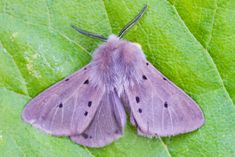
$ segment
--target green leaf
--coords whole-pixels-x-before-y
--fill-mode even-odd
[[[179,16],[184,22],[187,26],[189,30],[201,44],[206,50],[213,60],[214,63],[218,70],[218,72],[228,93],[235,104],[235,43],[235,6],[235,1],[229,0],[213,0],[201,1],[201,3],[192,3],[192,1],[182,0],[171,0],[172,4]]]
[[[40,1],[18,0],[2,1],[0,3],[0,153],[2,157],[15,156],[46,156],[53,157],[68,156],[72,157],[83,156],[102,157],[119,156],[149,156],[153,157],[176,156],[192,157],[201,156],[214,156],[229,157],[235,156],[235,112],[233,104],[235,97],[235,58],[234,54],[235,48],[234,44],[235,36],[235,5],[234,1],[210,0],[199,1],[187,0],[160,0],[138,1],[108,0],[102,1],[82,0],[78,1],[72,0],[64,2],[57,0]],[[150,139],[136,135],[136,129],[128,124],[126,128],[124,137],[110,145],[103,148],[91,149],[76,144],[64,137],[52,137],[32,127],[21,120],[21,111],[28,101],[46,88],[82,67],[90,61],[92,52],[101,42],[88,38],[77,33],[70,27],[71,23],[81,28],[107,36],[112,33],[117,34],[122,27],[131,20],[146,3],[149,7],[147,12],[137,25],[124,37],[129,40],[140,43],[148,59],[166,76],[190,95],[200,106],[205,114],[206,122],[202,128],[191,133],[174,137]]]

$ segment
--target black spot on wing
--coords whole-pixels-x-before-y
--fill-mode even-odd
[[[89,136],[85,133],[84,133],[82,134],[81,134],[83,138],[87,139],[88,137]]]
[[[147,77],[144,75],[141,77],[145,80],[147,80]]]
[[[63,104],[61,103],[57,106],[60,108],[64,107],[63,106]]]
[[[163,79],[163,80],[167,80],[164,76]]]
[[[142,113],[142,109],[140,107],[138,110],[139,113]]]
[[[65,80],[65,81],[69,81],[69,78],[68,78],[66,79]]]
[[[89,84],[89,80],[88,79],[83,83],[85,84]]]
[[[147,67],[149,64],[147,61],[146,63]]]
[[[164,104],[165,109],[166,108],[168,108],[168,103],[166,101]]]
[[[92,103],[92,101],[89,101],[88,103],[88,107],[91,107]]]
[[[84,116],[87,116],[88,114],[88,112],[86,110],[84,113]]]
[[[140,101],[140,99],[137,95],[136,99],[136,103],[139,103]]]

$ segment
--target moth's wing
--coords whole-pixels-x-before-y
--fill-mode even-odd
[[[98,109],[94,118],[87,129],[81,134],[76,136],[71,136],[71,139],[77,143],[80,144],[91,147],[101,147],[108,144],[121,137],[122,136],[126,120],[126,116],[124,108],[121,102],[116,93],[117,92],[109,92],[102,97],[101,103]]]
[[[149,63],[145,64],[145,62],[139,69],[136,74],[136,78],[130,79],[124,86],[125,92],[126,92],[131,110],[131,118],[132,124],[137,125],[139,134],[147,136],[168,136],[175,135],[183,133],[190,132],[202,126],[204,122],[204,118],[202,112],[196,103],[185,93],[165,77],[158,71]]]
[[[98,107],[105,90],[102,84],[96,80],[93,76],[94,70],[95,65],[91,63],[84,68],[80,70],[49,88],[30,101],[24,109],[22,115],[23,120],[44,131],[48,133],[53,135],[64,136],[68,136],[83,132],[86,129],[93,118]]]

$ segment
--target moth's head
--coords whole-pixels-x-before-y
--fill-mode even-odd
[[[122,39],[115,35],[110,35],[106,43],[102,44],[97,50],[95,54],[103,56],[100,58],[105,58],[103,57],[107,54],[113,57],[114,60],[118,60],[118,59],[121,55],[127,62],[130,61],[137,61],[138,59],[145,58],[145,56],[143,52],[140,44],[126,40]]]
[[[119,33],[117,36],[111,35],[110,34],[109,38],[105,37],[102,35],[97,34],[89,32],[86,31],[76,27],[77,26],[71,25],[72,27],[73,28],[80,33],[89,37],[98,39],[105,42],[110,42],[110,40],[118,40],[122,38],[127,32],[128,30],[134,26],[143,15],[145,12],[147,8],[147,6],[146,4],[136,17],[129,22]]]
[[[140,44],[135,42],[131,42],[126,40],[124,40],[115,35],[110,35],[107,40],[106,45],[110,45],[115,48],[122,47],[124,47],[124,49],[135,50],[142,50],[142,48]]]

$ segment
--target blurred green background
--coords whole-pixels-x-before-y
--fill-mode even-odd
[[[235,0],[140,0],[129,1],[119,0],[70,0],[66,1],[52,0],[0,0],[0,157],[7,157],[89,157],[200,157],[235,157],[235,111],[234,107],[235,97]],[[122,27],[138,13],[146,3],[149,9],[140,21],[124,38],[134,42],[140,43],[149,61],[165,75],[193,98],[199,105],[205,114],[206,122],[202,128],[194,132],[174,137],[149,139],[135,135],[137,130],[128,124],[123,138],[106,147],[98,149],[91,149],[73,143],[67,138],[49,136],[25,123],[21,119],[21,111],[28,101],[46,88],[87,64],[91,59],[92,52],[101,42],[78,34],[69,26],[73,24],[81,28],[107,36],[111,34],[117,34]]]

